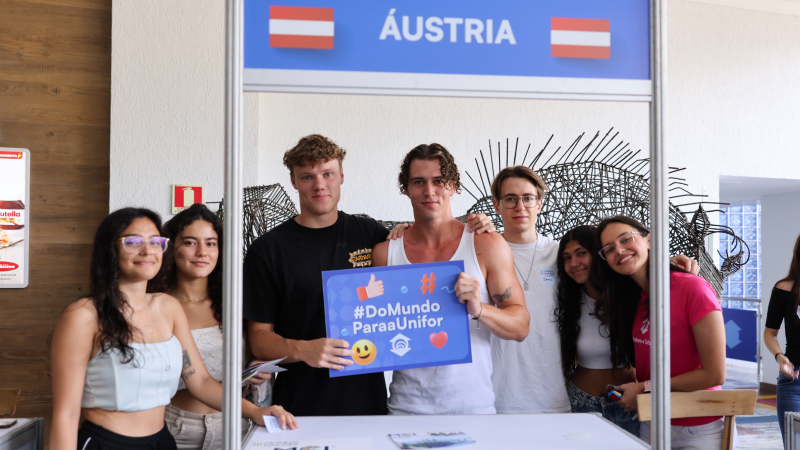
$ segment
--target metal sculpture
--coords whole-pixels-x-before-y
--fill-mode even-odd
[[[243,254],[246,255],[247,250],[256,239],[278,225],[299,214],[294,204],[281,185],[277,184],[248,187],[243,188],[244,201],[243,206]],[[216,215],[222,222],[224,202],[210,202],[211,203],[219,203],[219,208]]]
[[[536,166],[545,154],[553,136],[528,164],[525,163],[530,150],[529,144],[520,163],[536,171],[542,178],[549,189],[545,195],[546,199],[537,220],[537,230],[558,240],[569,230],[579,225],[596,223],[603,218],[619,214],[630,216],[649,226],[649,196],[650,192],[649,159],[634,159],[640,152],[628,148],[629,144],[616,140],[618,132],[609,138],[612,128],[600,139],[599,131],[585,146],[578,147],[585,133],[577,137],[567,149],[559,147],[541,164]],[[711,224],[702,204],[721,204],[702,200],[705,195],[693,194],[683,186],[688,186],[685,179],[673,176],[683,168],[670,168],[670,245],[670,255],[684,254],[697,260],[700,266],[700,275],[709,282],[720,297],[724,279],[742,268],[749,259],[749,249],[744,241],[735,235],[729,227]],[[501,145],[497,141],[496,156],[489,141],[489,165],[482,150],[475,160],[479,182],[466,170],[466,175],[473,184],[474,193],[465,186],[461,185],[477,202],[467,213],[483,213],[490,217],[498,230],[502,230],[502,221],[494,208],[490,191],[491,182],[502,168],[517,164],[519,138],[515,144],[511,158],[510,141],[506,139],[505,164],[502,164]],[[717,269],[705,246],[706,237],[715,233],[724,233],[733,237],[733,254],[726,250],[721,271]],[[690,221],[680,207],[699,205]],[[672,202],[687,197],[699,200],[677,205]]]

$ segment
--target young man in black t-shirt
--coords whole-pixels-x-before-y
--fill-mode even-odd
[[[328,139],[317,134],[301,138],[298,144],[284,155],[284,164],[290,171],[292,186],[297,189],[300,199],[300,214],[262,236],[249,248],[244,265],[244,316],[248,321],[248,337],[255,356],[268,361],[284,357],[288,371],[277,375],[273,401],[299,416],[352,415],[371,415],[386,414],[386,389],[383,373],[377,373],[334,378],[329,378],[328,369],[341,369],[346,365],[352,365],[350,343],[341,339],[327,339],[326,332],[321,271],[370,266],[373,245],[386,239],[388,231],[374,220],[354,217],[337,210],[343,176],[342,163],[346,152]]]

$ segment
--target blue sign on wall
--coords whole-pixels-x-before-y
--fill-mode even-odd
[[[460,273],[464,270],[462,261],[443,262],[387,267],[374,267],[323,272],[323,281],[327,334],[329,338],[346,340],[355,353],[353,357],[354,364],[341,371],[330,369],[330,376],[334,377],[412,368],[467,363],[472,362],[468,317],[465,306],[459,302],[453,289]]]
[[[755,362],[757,362],[758,330],[758,319],[757,312],[752,310],[733,309],[723,308],[723,316],[725,324],[726,338],[726,358]]]
[[[558,98],[600,98],[610,96],[631,100],[648,100],[650,93],[650,36],[648,0],[537,0],[455,1],[407,0],[403,2],[340,0],[245,0],[245,89],[275,91],[531,97]]]

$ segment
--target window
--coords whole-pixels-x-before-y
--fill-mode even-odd
[[[750,250],[750,260],[741,270],[724,281],[723,286],[723,296],[745,298],[761,298],[761,206],[760,201],[746,201],[744,202],[733,202],[728,206],[723,206],[719,208],[724,212],[719,214],[720,224],[730,227],[736,235],[745,241]],[[720,253],[725,254],[726,250],[731,250],[733,242],[730,236],[720,233],[719,238]],[[722,263],[722,258],[718,256],[720,267]],[[731,301],[730,303],[739,303]]]

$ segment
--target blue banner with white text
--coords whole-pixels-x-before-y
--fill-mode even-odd
[[[345,367],[342,371],[330,370],[330,376],[334,377],[412,368],[467,363],[472,362],[469,328],[469,319],[465,305],[461,304],[453,290],[459,275],[464,270],[462,261],[443,262],[387,267],[372,267],[323,272],[323,281],[327,334],[329,338],[345,340],[354,352],[353,365]]]

